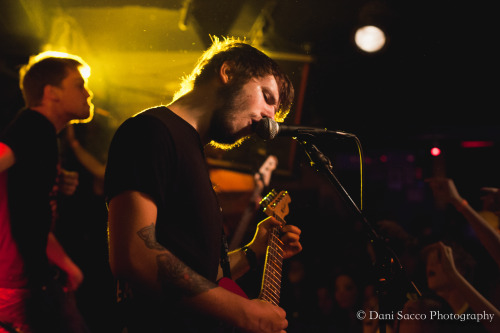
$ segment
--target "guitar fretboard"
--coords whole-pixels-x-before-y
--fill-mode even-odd
[[[275,305],[279,305],[282,273],[283,253],[283,243],[279,236],[280,232],[278,227],[273,227],[270,235],[266,255],[261,291],[259,297],[259,299],[269,302]],[[280,218],[276,217],[283,225],[284,221]]]

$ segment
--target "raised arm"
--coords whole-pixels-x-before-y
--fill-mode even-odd
[[[453,253],[452,249],[441,242],[439,242],[433,245],[438,249],[440,256],[441,264],[443,267],[443,272],[447,275],[449,284],[458,289],[471,308],[476,313],[484,313],[492,315],[494,317],[490,320],[486,320],[480,321],[489,332],[498,332],[498,328],[500,324],[500,311],[493,305],[462,276],[457,269],[454,262]]]
[[[439,198],[453,205],[464,217],[468,222],[476,234],[482,244],[500,268],[500,233],[495,230],[474,208],[469,205],[465,199],[461,197],[457,190],[453,180],[446,178],[432,178],[427,180],[436,198]]]
[[[75,136],[73,124],[67,127],[66,137],[76,157],[81,164],[95,177],[101,181],[104,181],[105,170],[106,166],[102,163],[98,161],[95,157],[82,146]]]
[[[180,260],[167,249],[156,241],[155,232],[157,209],[155,203],[147,196],[139,192],[127,191],[113,198],[109,204],[109,228],[110,262],[111,268],[115,277],[127,280],[136,288],[142,285],[142,291],[154,297],[163,297],[163,290],[174,288],[181,291],[183,296],[182,300],[184,304],[198,311],[250,332],[281,332],[287,325],[284,311],[280,308],[258,300],[249,300],[225,290],[198,274]]]

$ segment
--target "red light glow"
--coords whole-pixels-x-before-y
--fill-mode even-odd
[[[460,143],[463,148],[478,148],[491,147],[495,144],[491,141],[464,141]]]
[[[439,156],[441,154],[441,150],[437,147],[433,147],[430,152],[431,152],[431,155],[434,156]]]

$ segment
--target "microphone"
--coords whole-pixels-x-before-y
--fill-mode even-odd
[[[354,134],[338,131],[333,131],[326,129],[317,128],[311,127],[295,126],[291,126],[279,124],[274,120],[270,118],[262,118],[260,121],[253,125],[253,129],[256,134],[263,139],[268,140],[272,140],[278,136],[301,137],[308,136],[333,135],[349,137],[355,137]]]

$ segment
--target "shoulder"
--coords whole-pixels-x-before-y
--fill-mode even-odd
[[[39,132],[44,132],[50,134],[56,135],[55,129],[52,123],[44,116],[38,112],[30,109],[24,109],[18,112],[18,113],[7,127],[3,133],[3,136],[6,136],[12,133],[17,132],[24,132],[29,131],[31,134]]]
[[[134,156],[138,158],[151,157],[151,155],[155,155],[159,152],[173,151],[176,141],[174,131],[171,126],[166,124],[152,113],[153,109],[148,109],[125,120],[116,131],[111,142],[109,153],[110,160],[121,154],[128,156],[131,151],[134,151]]]
[[[133,140],[135,142],[151,139],[157,139],[166,135],[168,130],[163,122],[159,119],[147,113],[140,113],[125,120],[117,129],[114,136],[113,141]]]
[[[165,106],[157,106],[140,112],[124,121],[117,130],[118,136],[126,132],[130,135],[142,135],[154,139],[164,138],[164,139],[183,142],[187,140],[192,141],[188,138],[193,138],[196,142],[200,141],[197,131],[187,122],[182,118],[173,112]]]
[[[22,155],[31,155],[36,156],[49,151],[53,151],[57,149],[57,134],[55,129],[51,122],[43,115],[35,111],[26,109],[19,112],[10,124],[6,128],[2,134],[0,140],[12,150],[17,160]]]

